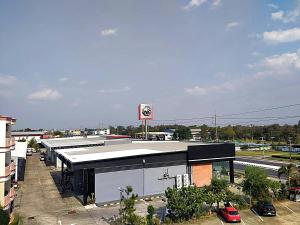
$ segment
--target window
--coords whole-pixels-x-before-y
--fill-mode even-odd
[[[220,162],[215,162],[211,163],[213,164],[213,176],[220,179],[224,179],[229,181],[230,180],[229,171],[230,171],[229,166],[229,161],[218,161]]]

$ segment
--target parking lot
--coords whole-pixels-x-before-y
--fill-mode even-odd
[[[288,225],[296,224],[300,224],[300,202],[284,201],[286,202],[279,202],[273,203],[277,211],[277,216],[273,217],[268,217],[260,216],[253,210],[248,209],[239,211],[242,218],[241,224],[246,225],[268,224],[277,225],[287,224]],[[209,217],[201,219],[197,221],[182,223],[179,225],[194,225],[198,224],[209,225],[222,225],[227,223],[223,219],[215,214],[214,214]]]

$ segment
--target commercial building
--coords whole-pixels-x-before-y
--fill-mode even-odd
[[[134,192],[140,197],[158,195],[163,194],[167,187],[175,187],[179,188],[193,184],[199,187],[209,185],[213,176],[223,176],[231,182],[234,182],[234,175],[233,161],[235,158],[235,153],[234,144],[224,143],[226,144],[206,144],[172,141],[133,141],[129,143],[89,147],[83,147],[55,150],[57,155],[61,162],[61,169],[62,185],[65,187],[69,186],[85,205],[88,203],[88,199],[94,196],[97,204],[103,204],[110,202],[118,201],[122,189],[129,185],[133,187]]]
[[[11,134],[15,139],[17,141],[21,140],[25,140],[28,143],[31,139],[35,138],[35,139],[39,144],[41,140],[41,139],[48,138],[48,135],[46,135],[47,131],[24,131],[20,132],[11,132]]]
[[[14,175],[16,169],[16,165],[11,159],[11,152],[15,147],[15,141],[11,134],[11,127],[15,124],[16,120],[10,117],[0,115],[0,204],[4,209],[6,211],[10,213],[13,209],[15,195],[16,193],[13,187],[12,182],[12,178]]]
[[[42,140],[41,143],[45,148],[46,150],[46,160],[49,161],[57,167],[61,167],[61,163],[58,157],[57,156],[56,150],[62,149],[67,150],[65,149],[70,149],[87,147],[91,147],[109,145],[120,143],[128,143],[129,139],[126,138],[129,136],[119,136],[109,135],[107,136],[100,137],[98,136],[76,137],[60,138]]]

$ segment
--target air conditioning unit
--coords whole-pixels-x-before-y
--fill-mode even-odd
[[[182,186],[182,175],[176,175],[176,188],[179,188],[179,190]]]
[[[189,182],[189,174],[183,174],[183,185],[184,187],[188,187],[190,183]]]

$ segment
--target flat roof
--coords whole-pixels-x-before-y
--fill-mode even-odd
[[[66,138],[46,139],[41,141],[41,142],[45,147],[52,148],[59,148],[72,146],[76,147],[74,146],[93,145],[99,145],[104,144],[104,139],[99,137],[87,138],[81,137],[79,138]]]
[[[47,133],[47,131],[27,131],[29,132],[25,131],[23,132],[21,131],[15,131],[11,132],[11,135],[14,136],[27,136],[38,135],[42,135]]]
[[[64,157],[64,158],[72,163],[77,163],[81,162],[94,161],[109,159],[121,158],[125,157],[145,155],[152,154],[166,153],[183,151],[187,151],[188,146],[195,145],[200,145],[204,143],[190,142],[166,141],[165,142],[161,141],[162,142],[133,142],[129,144],[120,144],[103,146],[80,148],[76,148],[64,149],[56,150],[56,152]]]

